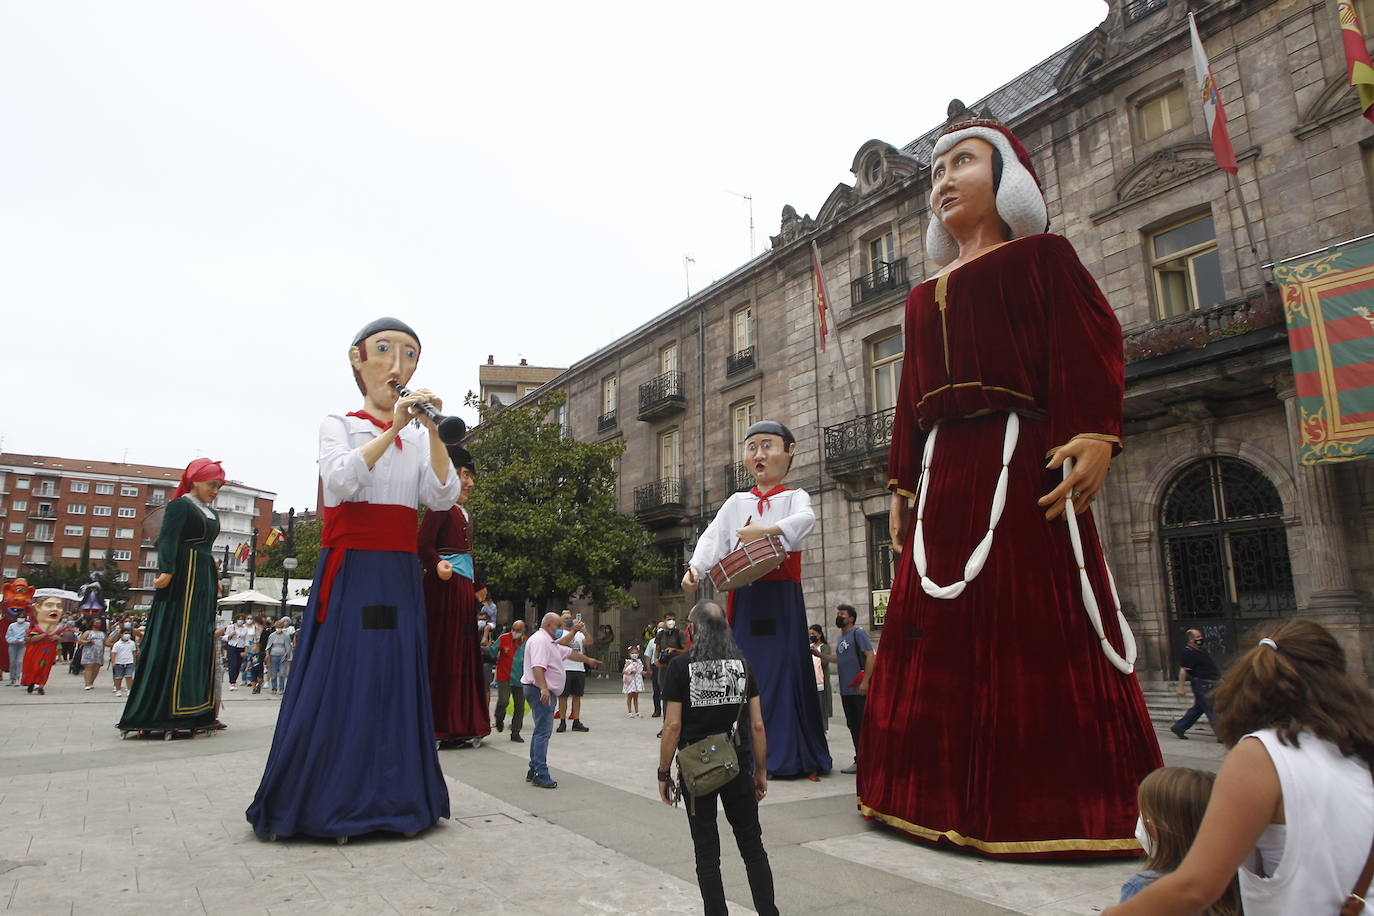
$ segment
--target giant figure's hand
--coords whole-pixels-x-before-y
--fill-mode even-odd
[[[696,591],[699,583],[699,579],[697,571],[689,565],[681,582],[681,586],[683,591],[690,594]]]
[[[444,560],[440,560],[436,566],[435,571],[439,578],[444,581],[450,580],[453,575],[453,565],[448,561]]]
[[[163,589],[170,585],[173,578],[173,574],[164,572],[157,575],[153,582],[155,589]]]
[[[888,526],[893,549],[898,552],[902,550],[901,538],[906,529],[909,515],[910,507],[906,497],[899,493],[893,492],[890,499],[890,506]]]
[[[1038,501],[1038,505],[1046,507],[1045,518],[1052,520],[1060,516],[1064,511],[1066,497],[1075,490],[1075,511],[1080,515],[1086,511],[1103,485],[1110,468],[1113,445],[1109,442],[1087,438],[1075,438],[1055,451],[1046,468],[1053,469],[1061,467],[1067,458],[1073,458],[1073,469],[1069,476],[1057,487]]]

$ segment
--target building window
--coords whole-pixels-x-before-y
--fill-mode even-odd
[[[752,398],[732,406],[732,418],[733,450],[736,462],[742,462],[744,457],[744,434],[757,420],[757,412],[756,401]]]
[[[132,551],[117,549],[112,551],[112,556],[115,561],[128,561],[132,559]]]
[[[602,414],[610,414],[616,412],[618,405],[618,377],[614,375],[602,379]]]
[[[64,534],[67,536],[72,536],[79,537],[84,535],[84,526],[78,525],[66,525],[64,528]]]
[[[661,374],[677,371],[679,367],[679,348],[677,343],[673,343],[663,348],[659,352],[659,365]]]
[[[134,536],[134,530],[131,528],[115,528],[115,535],[116,539],[132,539]]]
[[[10,533],[23,533],[25,527],[24,522],[20,521],[18,522],[10,522],[9,529]]]
[[[86,481],[72,481],[70,485],[70,492],[75,493],[90,493],[90,483]]]
[[[1137,109],[1140,133],[1142,140],[1148,141],[1189,123],[1190,119],[1186,93],[1182,86],[1175,86],[1167,91],[1141,102]]]
[[[141,587],[145,589],[153,588],[156,574],[152,572],[144,572],[141,581]]]
[[[153,549],[145,551],[143,563],[144,567],[156,567],[158,564],[158,554],[157,550]]]
[[[150,498],[150,502],[154,505],[158,505],[163,503],[166,501],[167,491],[160,489],[155,489],[151,491]]]
[[[53,527],[46,525],[36,525],[33,530],[32,537],[37,540],[44,541],[49,541],[53,540]]]
[[[97,483],[95,487],[95,493],[99,495],[113,495],[115,491],[114,483]]]
[[[74,515],[85,515],[87,511],[87,506],[84,504],[68,504],[67,509],[68,513]]]
[[[659,435],[659,478],[677,480],[681,478],[682,462],[681,434],[679,429],[674,428]]]
[[[878,237],[869,240],[867,244],[867,257],[866,272],[871,272],[879,270],[883,264],[889,264],[895,260],[895,238],[893,232],[889,231]]]
[[[16,488],[19,489],[26,490],[30,488],[30,479],[24,478],[16,479]]]
[[[868,565],[872,610],[872,625],[879,628],[883,625],[889,597],[896,570],[897,555],[892,548],[891,537],[888,529],[889,519],[888,512],[868,517]]]
[[[108,527],[94,526],[90,530],[90,536],[101,538],[108,537],[110,533],[110,529]]]
[[[18,556],[21,550],[21,545],[17,544],[8,544],[6,547],[6,555],[11,556]]]
[[[120,495],[123,497],[137,497],[139,494],[139,490],[137,486],[127,485],[121,485],[120,490]]]
[[[883,162],[882,157],[878,155],[873,155],[868,159],[866,167],[866,177],[869,184],[877,184],[881,177]]]
[[[97,516],[112,516],[112,507],[108,506],[96,505],[92,507],[92,515]]]
[[[134,518],[138,515],[136,509],[132,507],[120,507],[118,510],[118,517],[123,518]]]
[[[17,512],[23,512],[27,511],[27,500],[15,500],[12,504],[11,508]]]
[[[1207,214],[1151,235],[1149,245],[1160,319],[1179,315],[1222,302],[1224,295],[1214,222],[1211,215]]]
[[[903,360],[903,350],[904,342],[901,331],[871,343],[869,347],[871,395],[873,411],[877,412],[895,407]]]
[[[36,512],[39,517],[51,517],[55,515],[54,507],[51,503],[43,502],[38,503]]]
[[[752,307],[747,305],[734,310],[731,315],[732,335],[732,352],[738,354],[754,346],[752,311]]]
[[[81,555],[81,548],[77,547],[64,547],[61,551],[61,557],[65,559],[79,559]]]

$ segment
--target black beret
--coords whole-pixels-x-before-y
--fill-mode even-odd
[[[364,326],[354,337],[351,345],[358,346],[369,337],[384,331],[398,331],[408,334],[419,344],[420,340],[417,334],[408,324],[392,317],[382,317],[371,322]]]
[[[747,441],[750,437],[760,434],[771,434],[781,436],[786,444],[790,445],[796,442],[795,437],[788,427],[779,422],[771,420],[762,420],[751,425],[745,432],[743,441]]]

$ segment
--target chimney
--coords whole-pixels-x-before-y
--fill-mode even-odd
[[[528,365],[527,359],[521,357],[519,365],[523,367],[529,366]]]
[[[487,361],[487,365],[494,365],[494,355],[490,354],[489,353]]]

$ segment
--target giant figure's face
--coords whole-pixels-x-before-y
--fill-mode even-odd
[[[60,598],[54,597],[46,597],[39,601],[36,608],[36,618],[39,623],[51,626],[55,626],[60,622],[62,613],[62,602]]]
[[[385,330],[366,338],[357,346],[350,348],[349,357],[360,388],[368,400],[380,408],[391,411],[399,397],[389,383],[392,379],[404,386],[408,384],[417,366],[420,350],[418,342],[410,335],[400,331]]]
[[[213,504],[224,481],[216,479],[207,481],[193,481],[190,486],[191,492],[199,501],[208,505]]]
[[[994,150],[992,144],[980,138],[970,137],[956,144],[933,161],[931,173],[932,186],[929,201],[930,209],[954,238],[990,219],[998,219],[992,163]]]
[[[790,467],[794,445],[789,447],[781,436],[773,433],[757,433],[746,440],[744,448],[744,464],[754,478],[761,489],[773,486],[781,482]]]

